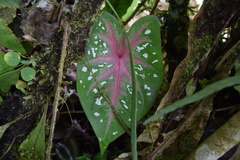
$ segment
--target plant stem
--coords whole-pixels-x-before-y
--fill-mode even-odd
[[[127,34],[121,21],[118,15],[115,10],[112,6],[108,0],[107,1],[107,2],[111,8],[121,24],[124,31],[125,36],[127,41],[129,51],[130,63],[131,72],[132,80],[132,102],[131,119],[131,144],[132,160],[136,160],[138,159],[137,154],[137,119],[137,97],[136,80],[135,71],[133,58],[131,50],[130,45]]]
[[[130,60],[130,64],[132,79],[132,103],[131,120],[131,146],[132,156],[132,160],[136,160],[138,159],[137,156],[137,124],[137,97],[136,80],[135,71],[133,59],[132,54],[130,48],[129,50]],[[129,46],[129,41],[128,44]]]

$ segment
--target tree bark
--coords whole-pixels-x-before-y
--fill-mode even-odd
[[[42,111],[47,103],[51,109],[52,104],[52,97],[54,97],[56,88],[58,64],[59,64],[62,42],[62,31],[61,26],[58,32],[54,32],[50,37],[43,37],[47,31],[43,29],[42,38],[41,36],[40,29],[36,30],[36,27],[32,34],[33,38],[37,38],[37,43],[47,43],[44,45],[39,45],[35,48],[41,48],[41,52],[35,51],[31,58],[35,60],[37,74],[33,81],[27,85],[26,92],[25,94],[17,90],[12,90],[7,94],[3,96],[3,102],[0,108],[0,126],[14,120],[24,114],[28,113],[26,116],[9,127],[0,140],[0,157],[4,156],[3,159],[18,159],[18,148],[21,143],[35,126],[37,121],[41,118]],[[69,42],[69,52],[66,56],[65,61],[65,70],[69,67],[71,63],[79,61],[81,54],[84,54],[86,43],[92,24],[100,9],[103,0],[83,0],[85,1],[80,1],[75,4],[73,10],[70,14],[64,15],[65,20],[69,21],[72,32]],[[47,14],[45,10],[37,8],[34,6],[24,14],[28,15],[31,13],[37,14],[25,20],[23,16],[24,23],[27,23],[28,27],[32,29],[37,26],[30,26],[37,24],[48,28],[54,23],[50,20],[46,20],[46,17],[39,20],[34,18]],[[28,9],[22,8],[23,12]]]
[[[168,91],[161,101],[160,105],[158,106],[157,111],[185,96],[186,96],[185,91],[187,83],[192,79],[196,80],[204,78],[208,79],[208,84],[225,78],[229,76],[229,72],[240,55],[239,47],[235,46],[240,39],[234,35],[239,35],[239,25],[236,26],[240,12],[240,4],[238,0],[218,1],[220,0],[212,0],[210,1],[205,1],[196,17],[191,21],[188,33],[188,53],[185,59],[179,64],[174,73],[173,78]],[[155,148],[146,155],[147,159],[164,159],[162,160],[182,159],[197,146],[197,144],[204,130],[205,125],[211,110],[211,106],[213,95],[206,98],[201,101],[177,110],[169,115],[158,119],[148,126],[148,130],[144,132],[145,139],[152,139],[151,135],[157,135],[151,131],[154,130],[160,130],[159,138],[154,144]],[[185,117],[176,123],[177,127],[170,129],[166,128],[168,123],[172,123],[172,120],[178,116],[182,116]],[[227,28],[231,31],[227,33],[232,36],[224,42],[221,40],[223,39],[222,34]],[[197,85],[197,90],[201,89],[201,87]]]

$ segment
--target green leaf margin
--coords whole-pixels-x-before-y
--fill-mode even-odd
[[[144,123],[145,125],[151,121],[152,121],[179,108],[192,103],[200,100],[208,96],[225,88],[230,87],[235,85],[240,84],[240,76],[233,76],[235,77],[230,77],[216,82],[199,91],[192,95],[179,100],[170,105],[165,107],[158,112],[153,115],[146,120],[145,121]]]
[[[8,28],[7,24],[5,22],[1,17],[0,20],[0,36],[1,34],[0,42],[0,46],[6,47],[6,48],[14,50],[23,54],[27,52],[25,50],[24,48],[18,39],[15,35],[10,28]]]

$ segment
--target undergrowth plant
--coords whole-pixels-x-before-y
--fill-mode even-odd
[[[103,12],[96,20],[92,28],[88,42],[86,52],[82,59],[78,64],[77,71],[77,91],[79,95],[80,101],[87,116],[98,138],[102,155],[107,148],[108,144],[130,129],[137,128],[131,122],[133,117],[132,117],[133,100],[135,96],[137,98],[136,109],[133,111],[136,115],[136,119],[139,120],[145,115],[152,106],[159,90],[163,75],[160,34],[159,30],[160,26],[157,17],[153,16],[146,16],[135,22],[128,32],[125,31],[119,21],[112,15],[107,12]],[[133,62],[132,68],[130,64],[131,58]],[[135,82],[133,81],[134,75],[136,78]],[[133,85],[136,85],[136,89],[134,89]]]
[[[20,7],[20,1],[1,1],[0,4],[0,9],[5,8],[12,9],[8,16],[4,16],[0,18],[0,36],[1,34],[0,43],[0,47],[8,48],[7,53],[0,52],[0,93],[7,93],[10,89],[12,85],[15,85],[17,89],[23,90],[26,86],[26,82],[27,82],[31,80],[35,77],[35,70],[30,66],[31,64],[34,68],[35,62],[29,58],[24,57],[25,53],[26,55],[26,51],[25,49],[18,38],[9,27],[9,23],[11,23],[16,13],[15,9]],[[22,80],[18,78],[20,74],[22,79]],[[22,57],[23,57],[25,58],[23,60]]]
[[[34,66],[35,64],[36,63],[32,60],[22,60],[21,56],[23,56],[20,53],[11,51],[7,53],[0,52],[0,66],[1,64],[0,73],[0,92],[5,93],[7,93],[10,89],[12,85],[15,85],[17,89],[19,89],[23,91],[24,93],[24,89],[27,85],[26,82],[31,81],[35,76],[36,72],[34,68],[30,67],[30,65]],[[19,77],[20,74],[22,79],[22,81]]]

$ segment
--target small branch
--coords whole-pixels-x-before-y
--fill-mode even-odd
[[[159,0],[155,0],[155,3],[151,12],[150,15],[153,15],[157,7]]]
[[[214,69],[216,71],[220,69],[225,61],[229,58],[232,53],[237,51],[238,50],[239,50],[240,43],[240,39],[238,42],[237,40],[237,43],[232,46],[226,53],[216,66]]]
[[[46,153],[46,159],[51,159],[52,139],[53,140],[54,133],[56,121],[57,114],[59,101],[60,97],[61,87],[63,74],[64,62],[66,53],[66,49],[67,47],[69,34],[68,33],[69,29],[69,25],[67,21],[64,21],[63,27],[64,29],[63,37],[63,41],[62,45],[60,61],[59,65],[58,74],[58,79],[57,86],[56,90],[53,104],[52,117],[50,128],[50,132],[48,142]]]

